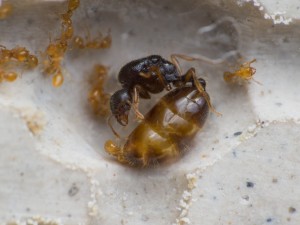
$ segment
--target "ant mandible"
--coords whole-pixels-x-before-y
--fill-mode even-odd
[[[129,112],[132,107],[138,120],[144,118],[143,114],[139,112],[138,108],[139,98],[148,99],[152,98],[149,93],[155,94],[162,92],[164,89],[168,91],[172,90],[173,87],[181,87],[188,83],[192,83],[203,96],[207,102],[210,110],[218,115],[222,115],[217,112],[211,104],[210,99],[203,86],[196,76],[194,68],[190,68],[184,75],[182,72],[177,57],[189,61],[200,60],[215,64],[221,62],[215,62],[204,57],[202,58],[196,58],[179,54],[174,54],[170,56],[171,62],[158,55],[153,55],[132,61],[122,67],[118,75],[118,79],[122,86],[122,88],[114,93],[111,97],[110,102],[110,106],[112,114],[121,125],[126,126],[128,123],[128,118]]]

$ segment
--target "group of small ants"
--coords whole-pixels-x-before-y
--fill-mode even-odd
[[[53,75],[52,84],[55,88],[61,86],[64,80],[61,64],[65,54],[67,50],[74,48],[84,49],[88,48],[93,49],[103,49],[111,47],[111,37],[109,33],[106,37],[101,36],[91,40],[89,35],[86,40],[79,36],[74,36],[74,29],[72,21],[72,16],[74,12],[80,5],[80,0],[69,0],[68,5],[67,11],[61,15],[62,25],[61,34],[59,38],[57,38],[55,42],[50,43],[46,49],[43,63],[44,69],[44,73],[49,76]]]
[[[52,85],[55,87],[60,87],[64,81],[64,71],[62,63],[68,50],[77,49],[105,49],[111,47],[112,39],[109,31],[104,37],[101,33],[92,39],[90,33],[84,38],[78,35],[74,35],[74,30],[72,18],[74,13],[80,5],[80,0],[69,0],[66,11],[60,15],[61,23],[61,28],[60,35],[50,42],[44,51],[38,56],[29,52],[28,48],[17,46],[11,49],[10,49],[0,44],[0,83],[4,81],[11,82],[15,81],[19,76],[19,72],[15,72],[18,70],[22,73],[26,71],[32,70],[41,65],[42,74],[52,78]],[[107,115],[109,112],[109,95],[102,90],[108,74],[107,68],[104,65],[96,64],[91,75],[91,89],[88,95],[88,100],[94,113],[103,116]],[[0,7],[0,22],[11,16],[14,9],[12,3],[4,2]]]
[[[170,93],[164,97],[161,104],[168,98],[175,102],[180,98],[185,96],[176,95],[177,92],[191,85],[192,89],[188,90],[189,95],[194,95],[194,99],[184,99],[190,105],[189,101],[193,100],[193,104],[200,104],[198,110],[194,116],[201,115],[200,120],[204,122],[207,114],[206,110],[209,109],[219,115],[210,102],[209,96],[205,90],[206,82],[201,78],[197,78],[196,73],[194,68],[189,69],[186,73],[182,73],[181,69],[178,62],[178,58],[189,61],[193,61],[198,59],[186,55],[174,54],[169,61],[157,55],[150,56],[132,61],[122,67],[119,73],[119,81],[122,85],[122,89],[111,95],[104,91],[104,85],[107,79],[108,74],[108,70],[106,66],[99,64],[95,65],[91,79],[91,89],[88,95],[88,101],[94,114],[107,117],[111,114],[110,119],[113,115],[117,122],[125,127],[128,123],[128,117],[130,109],[133,109],[136,117],[142,121],[146,121],[136,128],[127,139],[126,143],[122,148],[109,139],[105,144],[106,151],[113,156],[120,162],[140,166],[146,166],[155,161],[163,161],[164,159],[178,154],[178,148],[172,145],[182,139],[188,133],[179,133],[175,134],[177,130],[173,130],[173,135],[177,136],[177,140],[169,134],[164,138],[173,146],[166,147],[166,142],[160,144],[165,146],[166,150],[157,150],[146,148],[142,142],[137,140],[143,138],[139,136],[144,132],[147,138],[151,136],[149,128],[145,128],[146,124],[157,115],[149,115],[151,111],[145,116],[138,110],[139,98],[149,99],[150,95],[166,90]],[[74,48],[81,49],[101,49],[110,48],[112,41],[110,32],[105,36],[100,35],[92,40],[89,33],[85,39],[80,36],[74,35],[74,29],[72,19],[73,14],[80,5],[80,0],[69,0],[67,9],[64,13],[60,15],[61,23],[61,31],[59,36],[52,42],[51,40],[45,51],[41,54],[40,61],[36,55],[30,53],[27,48],[19,46],[9,49],[0,44],[0,83],[4,81],[12,82],[16,80],[19,75],[14,69],[21,68],[22,72],[34,69],[40,64],[44,75],[52,77],[52,85],[55,87],[60,87],[64,81],[62,62],[67,51]],[[256,71],[251,65],[255,60],[241,64],[238,69],[233,72],[224,72],[224,80],[229,83],[253,80],[258,83],[252,78]],[[5,3],[0,6],[0,21],[10,16],[13,9],[12,4]],[[120,137],[109,121],[109,125],[117,138],[121,138]],[[193,129],[193,123],[186,126],[188,130]],[[157,145],[160,145],[159,140],[151,141]],[[143,150],[136,149],[139,145]],[[195,90],[199,94],[193,94]],[[165,118],[157,118],[163,121]],[[199,128],[204,124],[199,124]],[[152,142],[147,139],[146,142]],[[207,103],[204,104],[202,99]],[[156,105],[152,110],[155,110]]]

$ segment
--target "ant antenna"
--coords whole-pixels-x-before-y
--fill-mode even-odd
[[[115,138],[121,139],[121,137],[116,131],[113,127],[111,121],[112,115],[110,115],[107,122],[114,135],[117,137]]]
[[[206,57],[202,55],[198,55],[197,57],[193,57],[188,55],[180,54],[173,54],[170,56],[172,61],[180,73],[182,74],[182,71],[177,58],[179,58],[188,61],[201,61],[210,64],[215,65],[224,63],[227,58],[238,55],[238,51],[237,50],[233,50],[226,53],[221,57],[217,59],[213,59]]]

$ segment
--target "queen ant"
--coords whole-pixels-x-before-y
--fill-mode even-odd
[[[123,145],[112,140],[106,140],[104,147],[107,153],[114,157],[118,162],[135,167],[154,167],[159,164],[169,162],[177,159],[188,151],[188,143],[190,143],[194,137],[204,125],[209,113],[209,101],[209,96],[205,89],[207,84],[203,78],[196,79],[204,90],[200,92],[194,83],[187,83],[172,90],[162,97],[145,116],[144,120],[136,126],[136,127],[126,139],[126,141]]]

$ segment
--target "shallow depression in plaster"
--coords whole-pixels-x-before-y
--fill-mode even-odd
[[[14,83],[2,83],[0,91],[1,95],[0,102],[3,108],[15,112],[24,128],[30,118],[41,124],[42,129],[39,134],[30,138],[33,157],[14,151],[32,164],[32,169],[44,167],[40,176],[50,180],[57,176],[62,189],[55,191],[48,191],[53,186],[40,186],[40,193],[49,195],[49,199],[62,199],[62,203],[54,206],[50,204],[44,211],[39,211],[39,200],[30,212],[22,213],[16,207],[16,219],[26,218],[38,214],[50,218],[62,218],[65,224],[75,224],[75,219],[70,217],[65,208],[75,209],[82,222],[110,224],[169,224],[173,222],[180,224],[201,220],[198,216],[198,209],[202,207],[201,191],[213,188],[216,180],[208,180],[205,187],[190,187],[189,183],[193,176],[188,174],[214,166],[221,171],[228,169],[237,170],[243,168],[242,163],[254,156],[250,153],[245,155],[242,162],[231,169],[229,158],[233,149],[255,134],[258,119],[271,121],[286,119],[298,119],[299,108],[296,96],[297,86],[297,62],[287,57],[299,58],[298,41],[294,33],[300,26],[296,23],[290,26],[274,25],[271,20],[265,20],[262,12],[250,2],[240,6],[234,1],[221,2],[217,1],[187,1],[184,5],[180,2],[168,1],[138,1],[90,1],[86,0],[74,15],[74,23],[84,36],[86,27],[93,32],[105,32],[110,28],[113,39],[112,48],[102,51],[69,51],[64,61],[66,73],[64,85],[58,89],[51,87],[50,79],[42,75],[40,70],[24,74]],[[257,58],[255,78],[261,82],[262,87],[251,82],[243,86],[226,85],[222,79],[223,71],[233,69],[227,65],[210,65],[202,62],[181,62],[184,70],[195,66],[198,75],[207,79],[207,90],[215,107],[222,113],[222,117],[210,115],[203,129],[196,137],[187,155],[174,164],[152,170],[136,170],[121,166],[107,155],[103,149],[104,141],[113,136],[104,119],[96,120],[89,111],[86,99],[89,88],[86,77],[95,63],[102,63],[108,66],[110,76],[106,90],[112,93],[120,87],[115,78],[121,66],[131,60],[155,53],[167,58],[173,53],[182,53],[196,56],[202,55],[216,59],[232,50],[236,51],[247,60]],[[35,52],[42,51],[49,42],[48,31],[54,36],[61,29],[58,16],[65,4],[64,2],[46,2],[27,1],[18,6],[10,19],[0,22],[0,28],[3,32],[0,39],[6,46],[25,45]],[[82,196],[74,203],[66,196],[73,181],[81,184]],[[187,218],[188,195],[195,191],[197,198],[193,203],[190,214]],[[202,211],[215,220],[215,214],[206,208]],[[3,175],[0,179],[8,179],[8,184],[14,184],[14,175],[10,178]],[[33,175],[26,183],[27,187],[31,181],[41,182]],[[24,208],[29,201],[25,198],[20,205]],[[140,106],[148,108],[150,103],[143,101]],[[2,168],[8,168],[8,162],[4,159]],[[10,194],[14,197],[19,195],[20,189]],[[6,214],[3,219],[8,221],[11,214]],[[160,97],[152,97],[152,105]],[[11,119],[7,118],[2,124],[9,124]],[[10,145],[6,145],[6,153],[9,154]],[[32,191],[24,191],[34,198]],[[253,127],[254,133],[249,132],[249,126]],[[225,24],[219,22],[230,17]],[[235,60],[228,60],[228,64],[233,64]],[[20,30],[25,29],[20,39]],[[7,135],[4,141],[11,142]],[[259,163],[253,160],[253,167]],[[24,165],[19,160],[16,165]],[[260,138],[262,142],[269,138]],[[276,129],[276,124],[269,129]],[[232,183],[241,181],[233,179]],[[31,115],[42,115],[38,118]],[[44,163],[41,157],[47,158]],[[226,203],[234,200],[226,199]],[[71,180],[65,181],[71,175]],[[291,65],[286,69],[285,64]],[[250,139],[248,143],[256,139]]]

